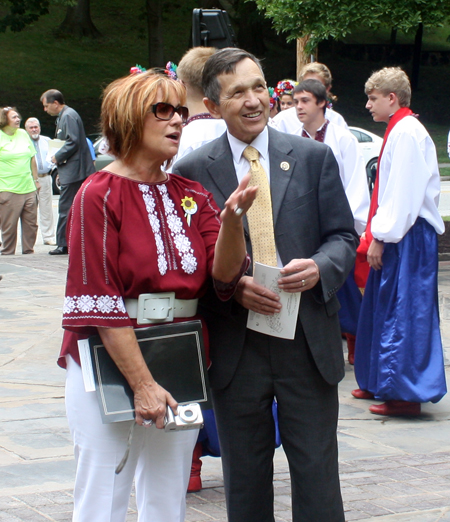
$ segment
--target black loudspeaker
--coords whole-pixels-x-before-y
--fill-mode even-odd
[[[193,47],[201,46],[218,48],[233,47],[237,46],[236,38],[227,13],[225,10],[215,9],[194,9],[192,23],[192,43]]]

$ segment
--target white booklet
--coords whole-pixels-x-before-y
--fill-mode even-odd
[[[46,156],[47,161],[51,162],[51,158],[64,146],[66,142],[65,140],[55,139],[50,139],[48,143],[48,149],[47,158]]]
[[[77,340],[80,359],[85,390],[87,392],[95,391],[96,389],[94,375],[94,373],[90,351],[89,339]]]
[[[280,290],[278,286],[278,280],[281,276],[280,272],[281,268],[267,266],[259,263],[255,263],[254,274],[254,281],[259,284],[278,294],[280,298],[280,303],[282,307],[280,312],[272,316],[268,316],[257,313],[250,310],[248,315],[247,328],[272,336],[288,339],[294,339],[298,317],[301,293],[290,293]]]

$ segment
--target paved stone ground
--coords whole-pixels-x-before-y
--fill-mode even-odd
[[[64,411],[64,372],[55,365],[61,339],[60,321],[67,257],[48,257],[49,248],[39,244],[34,255],[0,256],[0,272],[4,277],[0,285],[0,521],[17,522],[71,521],[74,466],[71,442]],[[341,481],[347,521],[368,520],[379,522],[450,522],[450,398],[446,397],[436,405],[426,404],[420,417],[415,419],[401,419],[378,417],[368,413],[369,401],[356,401],[349,392],[356,387],[352,367],[347,365],[345,378],[340,387],[339,438]],[[204,490],[187,496],[187,522],[227,521],[219,458],[204,458],[203,475]],[[290,486],[288,468],[282,448],[276,450],[274,484],[277,522],[290,522]],[[441,262],[439,278],[441,325],[448,376],[450,372],[450,262]],[[137,521],[134,496],[132,495],[127,522]]]

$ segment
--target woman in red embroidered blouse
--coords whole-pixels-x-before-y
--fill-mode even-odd
[[[165,522],[183,522],[185,513],[185,498],[193,448],[197,438],[197,429],[166,434],[163,429],[166,405],[177,408],[176,400],[154,381],[141,355],[133,329],[139,326],[126,310],[125,299],[138,299],[139,294],[174,291],[176,299],[193,300],[202,295],[211,276],[222,298],[228,298],[248,263],[240,214],[235,212],[236,207],[248,210],[256,194],[255,188],[245,188],[248,182],[247,176],[228,201],[222,215],[208,192],[199,184],[165,172],[161,167],[177,153],[183,123],[187,118],[184,87],[163,75],[149,71],[115,81],[105,90],[102,108],[102,126],[116,160],[104,171],[97,172],[86,180],[74,200],[68,227],[69,263],[63,322],[65,331],[59,364],[67,369],[66,400],[68,419],[74,441],[77,469],[74,499],[74,522],[125,522],[133,477],[136,481],[136,497],[140,521]],[[133,390],[137,423],[127,464],[118,476],[114,471],[126,449],[130,422],[102,424],[95,393],[86,393],[83,386],[77,341],[97,333]],[[148,429],[142,426],[149,419],[154,423]]]

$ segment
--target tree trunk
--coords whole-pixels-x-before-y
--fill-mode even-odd
[[[101,34],[92,22],[90,11],[90,0],[77,0],[77,5],[67,7],[66,16],[56,32],[62,35],[71,35],[79,37],[87,36],[85,37],[97,38],[102,36]]]
[[[414,45],[413,59],[411,79],[411,86],[413,90],[419,88],[419,80],[420,64],[422,44],[423,30],[423,25],[424,24],[420,23],[417,29]]]
[[[305,37],[297,39],[297,60],[296,64],[297,72],[297,80],[298,80],[300,73],[302,69],[306,64],[311,62],[311,55],[305,52],[305,48],[309,39],[309,35]]]
[[[150,67],[159,67],[163,68],[165,66],[164,55],[162,21],[162,6],[163,0],[146,0],[147,21],[148,29],[148,40],[149,62]]]

